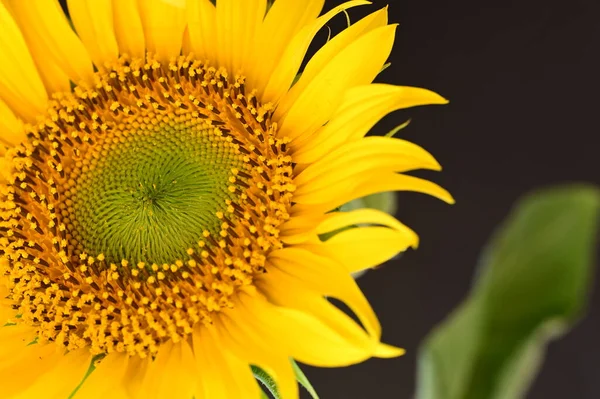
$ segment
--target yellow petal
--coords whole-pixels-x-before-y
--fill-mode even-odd
[[[302,28],[291,40],[282,54],[277,65],[273,70],[265,87],[263,92],[260,91],[263,87],[256,87],[259,91],[259,98],[262,95],[263,102],[270,102],[277,103],[282,96],[289,90],[298,72],[308,48],[314,37],[323,26],[336,15],[343,11],[352,7],[369,4],[369,1],[354,0],[342,4],[334,8],[330,11]]]
[[[303,288],[295,278],[281,271],[272,269],[257,279],[257,285],[271,302],[279,306],[294,308],[312,314],[344,337],[355,346],[366,348],[372,352],[372,356],[389,358],[403,355],[406,351],[371,339],[359,325],[347,315],[320,295]]]
[[[404,251],[409,247],[416,247],[418,244],[418,237],[414,234],[408,234],[403,231],[399,231],[384,227],[362,227],[347,230],[339,233],[323,243],[319,246],[315,245],[306,246],[307,249],[327,256],[343,264],[348,273],[352,273],[356,272],[379,265],[392,258],[400,252]]]
[[[56,63],[47,59],[46,60],[34,59],[34,61],[47,92],[50,94],[60,92],[70,91],[71,85],[69,78]],[[34,41],[29,43],[26,35],[31,32],[24,32],[23,34],[29,48],[30,54],[36,53],[40,50],[36,50],[40,45]],[[1,0],[12,14],[14,19],[14,13],[10,4],[10,0]]]
[[[441,170],[440,166],[433,156],[422,148],[405,140],[376,136],[372,136],[361,140],[345,144],[315,163],[310,165],[294,179],[294,184],[298,187],[294,194],[298,196],[332,186],[334,184],[344,184],[345,180],[356,181],[355,177],[361,173],[370,171],[374,174],[381,172],[404,172],[418,169]]]
[[[448,203],[453,204],[454,200],[448,192],[436,184],[423,179],[401,174],[391,173],[375,173],[367,172],[355,176],[354,179],[355,184],[351,185],[347,183],[333,186],[307,194],[295,196],[294,200],[302,206],[296,206],[295,212],[311,211],[315,213],[315,209],[310,206],[303,207],[302,204],[311,205],[318,205],[322,211],[326,211],[334,209],[354,199],[381,192],[390,191],[413,191],[427,194],[435,197]]]
[[[121,392],[121,396],[125,395],[123,380],[128,364],[129,355],[122,353],[113,353],[108,355],[97,364],[95,369],[85,381],[74,397],[76,399],[94,399],[113,398]]]
[[[190,54],[192,53],[191,46],[191,41],[189,31],[189,27],[186,26],[183,37],[182,46],[182,53],[185,54]]]
[[[247,362],[235,356],[227,350],[222,351],[223,358],[227,364],[227,369],[231,370],[231,382],[237,386],[239,392],[243,393],[240,397],[256,398],[260,397],[260,387],[253,375]],[[221,348],[225,347],[223,343],[219,342]]]
[[[322,214],[318,214],[314,215],[302,215],[299,217],[292,217],[280,227],[280,232],[281,238],[285,243],[290,244],[298,243],[309,239],[311,234],[315,234],[316,228],[326,216]]]
[[[170,340],[161,346],[155,359],[150,363],[149,368],[143,383],[144,397],[149,399],[152,398],[160,399],[164,398],[181,399],[187,399],[192,398],[196,387],[196,383],[198,376],[194,359],[191,349],[187,341],[183,341],[174,343]]]
[[[93,61],[97,67],[102,68],[107,62],[111,63],[117,60],[119,56],[119,50],[115,34],[113,18],[112,0],[96,0],[92,1],[84,0],[68,0],[67,3],[72,21],[79,36],[86,47]]]
[[[119,399],[132,399],[123,388],[119,387],[114,387],[108,392],[107,396],[103,396],[102,398]]]
[[[46,398],[51,399],[59,399],[68,398],[69,396],[82,380],[89,367],[92,357],[87,349],[79,349],[81,350],[72,351],[62,355],[56,364],[42,375],[27,389],[14,397],[16,399]]]
[[[226,68],[232,76],[243,71],[242,67],[250,54],[255,38],[257,27],[261,24],[266,12],[266,0],[219,0],[216,10],[217,56],[218,65]]]
[[[86,49],[71,27],[58,2],[54,0],[32,0],[28,1],[16,0],[8,0],[10,4],[16,19],[25,36],[33,57],[39,65],[43,65],[47,62],[55,66],[46,71],[44,67],[39,70],[46,75],[45,80],[64,79],[65,74],[76,83],[83,81],[93,82],[93,65]],[[49,74],[53,72],[57,73],[56,77]]]
[[[285,116],[280,116],[281,127],[278,133],[279,137],[287,137],[293,140],[308,136],[324,125],[331,117],[341,101],[342,97],[347,90],[353,87],[370,83],[376,77],[391,51],[393,43],[396,26],[390,25],[375,29],[365,34],[347,46],[325,65],[293,102],[292,106],[285,103],[289,100],[285,96],[281,102],[282,109],[290,109]],[[370,54],[366,58],[364,54]]]
[[[5,145],[7,147],[12,147],[22,142],[26,137],[21,120],[17,118],[13,112],[4,101],[0,100],[0,143]]]
[[[454,204],[454,199],[450,193],[438,185],[429,181],[411,176],[400,174],[394,174],[390,176],[379,176],[368,181],[360,186],[357,192],[359,196],[351,198],[353,199],[362,197],[376,193],[387,191],[412,191],[430,195],[439,199],[449,204]]]
[[[63,356],[63,354],[57,352],[57,348],[55,344],[50,344],[42,345],[37,344],[26,346],[17,345],[18,351],[12,356],[0,359],[0,387],[0,399],[11,399],[19,397],[26,398],[21,393],[31,387],[45,374],[50,371],[56,366]],[[2,345],[10,345],[12,342],[2,341]],[[29,398],[36,398],[36,396],[30,396]],[[49,397],[44,395],[39,397]]]
[[[2,31],[0,38],[0,81],[0,98],[18,115],[25,120],[33,122],[35,118],[46,110],[47,100],[47,94],[22,34],[14,20],[4,4],[0,2],[0,24]]]
[[[146,378],[152,358],[141,358],[138,356],[134,356],[129,358],[126,370],[123,377],[123,381],[125,385],[125,390],[129,398],[134,399],[148,399],[144,396],[145,392],[143,383],[146,379]]]
[[[376,357],[383,358],[390,358],[402,356],[406,353],[405,349],[401,348],[398,348],[390,345],[384,344],[380,344],[377,348],[377,349],[374,356]]]
[[[371,224],[384,226],[392,228],[397,231],[405,233],[407,237],[412,241],[418,243],[418,236],[409,228],[400,222],[394,217],[384,212],[374,209],[365,208],[347,212],[334,212],[327,214],[325,219],[320,223],[316,229],[317,234],[323,234],[329,232],[335,231],[342,228],[354,225]]]
[[[292,308],[277,307],[261,299],[243,297],[238,305],[244,312],[246,318],[245,327],[254,329],[271,347],[276,341],[285,348],[290,356],[306,364],[324,367],[340,367],[358,363],[371,357],[372,350],[351,345],[348,340],[326,324],[309,313],[305,313]]]
[[[8,298],[10,291],[6,283],[5,279],[0,279],[0,330],[7,322],[12,322],[16,315],[17,315],[17,311],[12,307],[15,303],[14,301]],[[0,343],[6,342],[2,339],[0,339]],[[19,328],[23,328],[22,324]],[[32,330],[26,330],[29,331],[34,331]],[[0,347],[0,352],[2,350]]]
[[[71,91],[71,84],[69,78],[63,70],[54,62],[47,59],[43,60],[37,59],[33,59],[48,94],[60,92]],[[30,54],[36,53],[40,50],[34,50],[40,46],[36,41],[28,42],[27,35],[28,32],[24,32],[24,37],[29,49]],[[1,0],[14,17],[14,13],[10,4],[11,0]]]
[[[277,0],[270,9],[263,22],[258,28],[253,46],[253,56],[246,65],[247,87],[252,89],[256,88],[261,94],[266,86],[284,52],[294,37],[303,27],[316,19],[323,8],[324,0],[308,0],[304,1],[292,0]]]
[[[373,84],[353,88],[347,91],[344,99],[329,122],[312,136],[305,140],[292,143],[293,157],[299,163],[312,163],[324,156],[345,143],[363,138],[370,129],[382,118],[389,113],[396,110],[423,105],[434,104],[444,104],[448,101],[435,93],[425,89],[410,87],[396,86],[380,84]]]
[[[276,268],[271,268],[268,273],[263,274],[257,278],[257,285],[270,302],[278,306],[296,309],[312,315],[333,329],[351,345],[360,348],[368,352],[372,352],[377,344],[377,340],[368,335],[360,325],[350,317],[327,300],[322,294],[305,286],[304,282],[295,277]]]
[[[16,311],[12,309],[12,307],[2,303],[4,298],[5,298],[8,290],[4,287],[0,286],[0,328],[6,324],[10,320],[16,316]]]
[[[144,58],[145,54],[145,38],[137,0],[112,0],[114,19],[114,26],[117,43],[121,54],[127,54],[132,57]]]
[[[0,369],[7,366],[16,360],[16,357],[20,352],[24,348],[35,338],[35,330],[32,328],[21,324],[17,325],[5,326],[3,320],[0,329]]]
[[[217,59],[217,44],[216,21],[216,7],[208,0],[188,0],[186,13],[187,17],[191,51],[196,58],[204,61]]]
[[[157,58],[165,62],[170,60],[170,58],[179,55],[182,47],[183,34],[186,26],[186,0],[138,0],[138,4],[140,11],[145,38],[146,46],[149,52],[156,54]]]
[[[277,268],[292,276],[296,277],[308,287],[319,292],[325,296],[334,297],[346,303],[359,318],[367,331],[376,339],[380,339],[381,329],[379,323],[372,309],[350,274],[345,270],[343,265],[330,258],[319,256],[305,249],[291,247],[281,250],[277,250],[269,254],[268,260]]]
[[[249,328],[245,320],[248,316],[243,313],[241,308],[231,310],[229,315],[223,314],[215,323],[218,328],[219,337],[225,348],[228,348],[240,358],[247,360],[249,364],[257,365],[269,373],[276,381],[282,397],[286,399],[299,399],[299,394],[298,385],[287,354],[282,351],[278,341],[267,342],[259,332]]]
[[[249,363],[234,356],[224,344],[215,329],[209,326],[202,326],[196,330],[193,336],[193,342],[198,371],[198,385],[206,399],[219,397],[228,398],[258,398],[260,394],[259,387],[251,372]]]
[[[363,35],[373,30],[387,25],[387,7],[367,16],[344,30],[329,41],[311,58],[302,72],[302,76],[286,95],[276,111],[275,117],[278,118],[286,114],[307,87],[330,61],[345,48]],[[358,58],[355,62],[361,62],[362,58]]]
[[[35,59],[36,65],[38,65],[38,69],[43,82],[49,94],[69,92],[71,91],[71,81],[68,75],[63,71],[59,65],[54,62],[49,60],[44,64],[39,59]],[[29,44],[30,49],[34,49],[37,45],[33,45]],[[37,50],[31,50],[32,52],[37,52]]]
[[[2,151],[2,156],[0,156],[0,183],[4,184],[10,182],[12,178],[12,174],[13,162],[5,157],[8,148],[2,145],[0,147],[0,151]]]

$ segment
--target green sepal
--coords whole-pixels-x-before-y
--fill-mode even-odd
[[[251,368],[254,376],[271,395],[275,399],[282,399],[276,381],[266,371],[259,367],[252,365]],[[311,384],[303,372],[294,360],[290,359],[291,364],[293,368],[296,379],[300,384],[310,395],[312,399],[319,399],[319,397]],[[268,399],[268,395],[262,390],[261,399]]]
[[[252,365],[251,367],[253,375],[272,396],[275,399],[281,399],[281,396],[279,390],[275,381],[267,372],[258,366]],[[267,397],[263,390],[263,397]]]
[[[88,369],[82,380],[77,386],[74,390],[69,396],[68,399],[70,399],[74,398],[79,389],[81,388],[87,379],[92,373],[95,370],[97,362],[98,362],[103,359],[106,355],[104,354],[100,354],[95,356],[94,356],[91,361]]]
[[[412,119],[408,119],[407,121],[399,125],[393,129],[389,132],[384,135],[384,137],[386,137],[390,138],[395,136],[399,131],[404,129],[405,128],[411,123]]]
[[[319,397],[314,388],[309,381],[301,369],[296,362],[292,359],[291,360],[292,366],[297,380],[308,392],[311,396],[312,399],[319,399]]]
[[[387,69],[391,66],[391,62],[389,62],[384,64],[379,72],[380,73],[381,73]]]

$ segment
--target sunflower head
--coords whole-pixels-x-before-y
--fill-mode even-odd
[[[4,189],[5,253],[10,260],[3,271],[14,283],[11,299],[18,302],[22,320],[35,325],[41,337],[64,344],[68,349],[89,348],[96,354],[118,351],[141,356],[154,355],[166,340],[183,340],[198,323],[212,324],[212,313],[233,306],[231,297],[244,286],[252,287],[255,274],[264,272],[268,252],[283,248],[278,229],[288,218],[294,189],[292,159],[286,152],[288,139],[275,137],[277,125],[271,121],[273,106],[260,104],[254,95],[246,93],[243,76],[229,81],[226,72],[183,56],[164,65],[148,55],[145,63],[122,59],[113,67],[96,75],[94,87],[78,87],[51,100],[47,118],[28,128],[29,140],[8,152],[14,169]],[[55,275],[63,283],[54,288]]]
[[[395,27],[387,24],[387,9],[376,11],[338,34],[313,56],[295,81],[312,37],[335,15],[364,1],[349,1],[318,18],[324,1],[277,0],[267,11],[267,1],[206,0],[68,1],[74,31],[55,0],[37,0],[34,8],[15,0],[0,2],[0,56],[7,61],[0,66],[0,139],[3,145],[0,185],[0,323],[0,339],[19,355],[9,362],[15,368],[31,364],[31,378],[24,382],[3,381],[9,394],[33,395],[44,387],[42,375],[51,369],[56,395],[75,389],[94,355],[97,369],[77,394],[84,399],[93,392],[130,397],[259,397],[250,373],[250,363],[267,369],[276,377],[285,398],[298,396],[289,357],[318,366],[348,365],[375,356],[397,356],[403,351],[381,344],[379,324],[350,273],[375,266],[418,242],[416,235],[394,218],[376,210],[333,211],[347,201],[380,191],[409,190],[424,192],[452,202],[450,195],[436,184],[398,173],[419,168],[440,169],[433,157],[419,147],[399,139],[363,136],[382,116],[395,109],[446,101],[425,89],[371,84],[390,53]],[[360,320],[360,326],[324,298],[333,296],[347,303]],[[177,377],[181,388],[175,395],[162,381]],[[119,382],[110,387],[100,386],[107,378]],[[324,241],[323,233],[343,231]],[[233,375],[242,382],[229,384]]]

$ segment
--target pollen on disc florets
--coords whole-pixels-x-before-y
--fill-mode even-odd
[[[217,69],[188,57],[180,57],[167,64],[148,56],[146,61],[123,58],[110,69],[97,72],[95,86],[76,86],[72,93],[55,94],[47,115],[28,128],[28,140],[6,154],[12,166],[11,177],[0,186],[0,272],[10,280],[9,298],[20,317],[14,321],[36,327],[40,340],[60,342],[70,349],[89,347],[93,353],[126,352],[143,356],[154,354],[161,342],[183,339],[197,323],[211,323],[213,313],[232,305],[231,297],[239,290],[252,288],[253,276],[264,271],[266,257],[271,250],[282,247],[278,226],[288,219],[291,202],[293,166],[286,146],[288,139],[276,137],[277,125],[271,121],[272,105],[259,103],[253,92],[247,93],[243,77],[230,78],[223,69]]]

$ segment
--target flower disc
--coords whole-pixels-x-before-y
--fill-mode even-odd
[[[221,223],[215,213],[223,209],[226,199],[235,199],[234,194],[228,190],[233,169],[244,168],[241,153],[201,119],[194,118],[189,114],[169,115],[165,120],[156,119],[145,126],[124,126],[123,130],[115,129],[102,134],[83,157],[64,169],[72,182],[65,194],[73,202],[60,206],[71,216],[64,224],[71,224],[70,232],[73,237],[73,253],[104,254],[109,262],[119,262],[124,259],[136,262],[169,263],[186,257],[186,250],[196,244],[200,238],[199,233],[205,230],[218,235]]]
[[[211,322],[210,312],[232,305],[229,298],[241,286],[252,286],[253,274],[263,270],[267,251],[281,247],[277,227],[289,217],[292,170],[284,139],[274,139],[276,125],[270,122],[270,105],[261,106],[251,92],[246,96],[243,77],[229,81],[226,72],[183,57],[169,64],[123,60],[107,73],[97,73],[97,86],[54,98],[49,117],[30,132],[30,140],[12,152],[13,182],[5,188],[7,201],[3,203],[6,254],[19,266],[8,271],[15,285],[13,300],[20,302],[21,317],[37,326],[41,337],[65,343],[69,349],[91,346],[95,353],[122,351],[144,355],[156,352],[158,345],[168,339],[181,340],[198,321]]]

